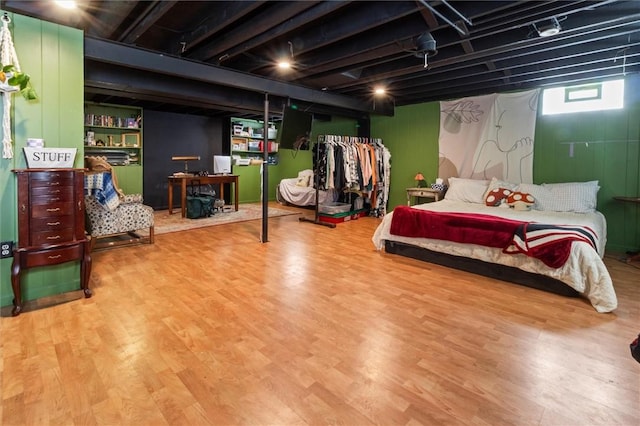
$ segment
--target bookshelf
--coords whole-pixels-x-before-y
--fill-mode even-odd
[[[143,109],[135,107],[100,103],[86,102],[84,112],[84,156],[104,156],[114,168],[119,179],[119,183],[125,193],[142,193],[143,137]]]

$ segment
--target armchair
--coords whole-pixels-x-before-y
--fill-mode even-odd
[[[118,189],[115,175],[109,166],[90,168],[85,177],[85,205],[86,219],[85,224],[87,233],[91,236],[90,243],[90,250],[110,247],[124,244],[141,243],[154,243],[154,212],[152,207],[143,204],[142,194],[125,195]],[[148,229],[148,236],[141,236],[136,231]]]

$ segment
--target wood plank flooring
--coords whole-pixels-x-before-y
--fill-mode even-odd
[[[155,236],[157,243],[93,253],[92,299],[75,294],[27,303],[23,314],[13,319],[3,307],[0,330],[1,425],[369,425],[639,425],[640,406],[640,365],[630,357],[629,343],[640,331],[640,270],[613,257],[606,258],[619,297],[619,308],[612,314],[598,314],[584,298],[568,298],[376,251],[370,239],[379,220],[366,217],[329,228],[299,221],[297,215],[269,219],[269,243],[260,243],[260,221],[246,222]]]

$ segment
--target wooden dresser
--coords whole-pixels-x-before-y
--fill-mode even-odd
[[[92,293],[88,286],[91,269],[91,260],[88,240],[85,233],[84,178],[84,169],[27,169],[13,170],[18,180],[18,240],[12,265],[12,286],[14,297],[12,315],[19,315],[22,310],[21,283],[21,274],[24,269],[34,267],[58,264],[71,261],[81,261],[81,287],[86,298],[91,297]]]

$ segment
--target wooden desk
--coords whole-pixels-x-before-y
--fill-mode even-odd
[[[624,202],[628,202],[638,204],[640,204],[640,197],[615,196],[613,198],[618,201]],[[636,253],[628,252],[629,256],[627,257],[626,262],[629,263],[633,261],[640,261],[640,252]]]
[[[186,206],[187,186],[191,184],[192,181],[199,181],[200,185],[209,184],[220,184],[220,189],[219,198],[224,200],[224,183],[232,183],[234,187],[234,194],[235,210],[238,211],[239,192],[238,191],[238,175],[220,175],[194,176],[187,175],[183,176],[168,176],[168,208],[169,214],[172,214],[173,198],[173,185],[181,185],[181,214],[183,218],[186,216]]]
[[[419,188],[418,187],[414,188],[406,188],[407,198],[407,205],[411,207],[412,198],[431,198],[435,201],[439,201],[444,192],[441,191],[432,189],[432,188],[423,187]]]

